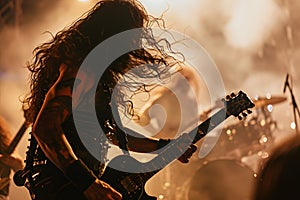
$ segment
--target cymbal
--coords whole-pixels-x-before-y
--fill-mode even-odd
[[[287,100],[287,98],[283,96],[274,96],[270,97],[258,97],[257,99],[253,99],[253,101],[255,105],[255,107],[264,107],[264,106],[277,104],[283,102]]]

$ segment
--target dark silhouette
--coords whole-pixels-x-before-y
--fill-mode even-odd
[[[32,132],[33,136],[27,160],[32,166],[27,167],[24,174],[28,175],[29,189],[34,199],[84,199],[95,200],[122,199],[117,187],[113,188],[101,179],[105,166],[107,149],[110,144],[114,144],[125,150],[140,152],[153,152],[168,144],[171,140],[145,137],[130,130],[126,130],[117,123],[112,114],[112,104],[116,104],[127,118],[136,118],[140,117],[135,113],[132,97],[136,94],[142,92],[147,92],[154,86],[147,84],[147,79],[158,79],[171,76],[170,68],[175,65],[180,64],[180,61],[169,55],[167,51],[172,51],[169,43],[165,40],[156,41],[150,28],[154,24],[163,24],[161,19],[156,19],[148,15],[145,9],[137,0],[104,0],[99,2],[83,16],[72,24],[56,34],[49,42],[44,43],[36,48],[33,62],[28,64],[28,68],[31,72],[30,94],[24,100],[23,108],[27,122],[32,125]],[[138,45],[139,49],[132,51],[121,56],[111,63],[102,76],[99,83],[95,82],[94,73],[79,70],[81,64],[91,50],[106,39],[118,33],[135,28],[141,28],[139,35],[132,35],[132,44]],[[140,80],[125,80],[123,85],[133,93],[129,95],[121,89],[117,90],[115,102],[111,102],[113,89],[124,75],[137,66],[142,66],[135,74]],[[72,99],[74,95],[81,98],[73,103],[73,109],[81,113],[82,118],[84,141],[79,139],[74,123],[72,109]],[[86,110],[84,106],[94,98],[98,121],[105,134],[97,133],[95,127],[89,123],[92,110]],[[197,146],[191,145],[187,150],[178,160],[186,164]],[[91,88],[97,87],[95,97],[91,92]],[[83,142],[88,144],[93,154],[87,150]],[[75,79],[79,83],[74,85]],[[95,154],[100,156],[95,159]],[[36,139],[37,145],[33,144]]]

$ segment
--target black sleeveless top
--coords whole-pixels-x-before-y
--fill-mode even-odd
[[[87,93],[82,101],[74,111],[80,116],[78,121],[76,118],[76,125],[80,127],[75,126],[74,118],[72,114],[62,125],[62,127],[67,139],[70,144],[75,155],[84,162],[87,167],[99,178],[100,178],[104,171],[107,160],[107,155],[109,147],[109,142],[103,130],[104,126],[103,122],[104,123],[103,119],[107,119],[109,112],[103,110],[110,110],[110,107],[108,105],[108,101],[95,101],[96,106],[91,104],[91,99],[95,97],[92,93]],[[57,168],[46,157],[39,146],[37,149],[34,159],[38,166],[40,163],[44,163],[52,168]],[[90,109],[94,106],[98,109],[97,116],[99,123],[102,123],[97,126],[90,121],[94,121],[91,114],[94,111]],[[102,127],[99,133],[99,125]],[[103,103],[107,105],[103,106]],[[101,117],[98,116],[100,113]]]
[[[91,115],[88,112],[82,111],[80,115],[81,115],[80,120],[85,120],[80,122],[80,134],[75,126],[73,116],[70,116],[67,121],[63,125],[63,127],[66,137],[70,144],[76,156],[84,162],[88,168],[92,170],[97,177],[100,177],[104,171],[105,166],[107,153],[109,146],[108,140],[104,133],[98,132],[96,127],[94,127],[94,124],[89,123],[89,119]]]

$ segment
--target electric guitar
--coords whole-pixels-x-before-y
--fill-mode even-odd
[[[108,183],[123,195],[123,200],[156,200],[157,198],[146,194],[144,187],[147,181],[159,171],[182,155],[192,143],[194,144],[197,142],[220,124],[226,119],[232,115],[239,118],[241,120],[251,113],[249,109],[255,107],[254,103],[250,100],[244,92],[240,91],[237,96],[233,92],[229,97],[229,95],[223,100],[224,104],[224,107],[211,117],[202,123],[192,131],[188,135],[184,134],[171,142],[158,156],[146,163],[142,163],[129,156],[124,155],[115,157],[109,163],[100,179]],[[118,166],[118,170],[113,167],[114,166]],[[132,171],[134,168],[136,172]]]

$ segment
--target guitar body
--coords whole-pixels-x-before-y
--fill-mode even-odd
[[[149,195],[145,192],[144,187],[148,179],[146,178],[147,174],[150,179],[151,175],[152,177],[151,172],[147,173],[148,172],[142,173],[130,173],[128,169],[140,169],[137,171],[142,171],[142,169],[145,169],[145,164],[140,162],[129,156],[123,155],[116,157],[110,161],[109,165],[106,168],[103,174],[100,179],[108,183],[119,192],[121,193],[123,197],[122,200],[156,200],[157,198]],[[118,170],[111,167],[109,166],[118,166]]]

